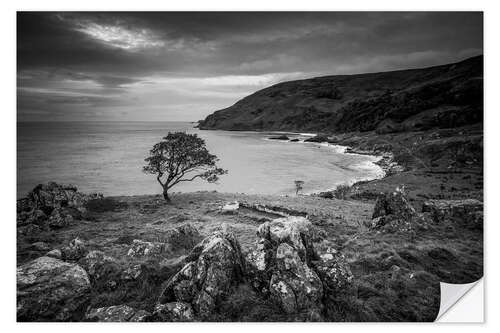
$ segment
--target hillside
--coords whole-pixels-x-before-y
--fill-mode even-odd
[[[422,130],[437,128],[452,128],[482,122],[483,106],[483,56],[477,56],[457,63],[425,68],[366,74],[326,76],[303,80],[284,82],[261,90],[240,100],[232,106],[215,112],[199,122],[199,129],[244,130],[307,131],[334,133],[375,130],[380,133]]]

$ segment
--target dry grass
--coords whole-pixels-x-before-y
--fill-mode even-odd
[[[342,295],[331,295],[327,297],[326,320],[338,321],[433,321],[439,310],[439,281],[451,283],[470,283],[482,276],[482,233],[464,230],[450,225],[442,225],[419,231],[412,240],[403,234],[386,234],[368,230],[363,224],[371,218],[373,203],[348,200],[326,199],[315,197],[287,197],[199,192],[172,195],[173,205],[166,205],[159,196],[114,197],[113,209],[103,209],[93,213],[94,220],[75,221],[70,227],[54,232],[44,232],[35,239],[18,239],[18,264],[44,254],[33,250],[28,246],[32,241],[43,240],[55,248],[64,245],[77,236],[85,240],[89,249],[101,250],[117,259],[117,266],[109,268],[105,279],[118,280],[118,274],[127,267],[136,264],[142,265],[143,275],[136,281],[121,283],[110,289],[106,281],[95,281],[91,303],[92,307],[126,304],[142,309],[151,310],[161,289],[161,285],[177,270],[176,266],[160,265],[159,259],[133,258],[126,255],[133,239],[153,241],[161,238],[172,228],[189,222],[204,236],[226,224],[231,228],[241,243],[243,251],[248,251],[257,239],[255,232],[260,223],[271,216],[244,208],[237,215],[222,215],[218,208],[225,202],[235,200],[252,204],[259,203],[304,212],[324,235],[324,239],[316,245],[319,249],[332,246],[342,251],[350,264],[355,278],[354,288]],[[206,320],[240,321],[275,321],[294,320],[285,315],[274,305],[247,286],[242,285],[220,307],[220,311]],[[165,254],[165,259],[172,259],[188,253],[188,248],[175,253]]]

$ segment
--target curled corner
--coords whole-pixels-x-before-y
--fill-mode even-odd
[[[452,284],[440,282],[440,309],[435,321],[440,321],[440,318],[458,302],[465,295],[477,284],[482,280],[480,279],[474,282],[466,284]]]

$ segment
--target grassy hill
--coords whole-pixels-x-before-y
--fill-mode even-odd
[[[456,63],[426,68],[366,74],[326,76],[303,80],[284,82],[261,90],[240,100],[232,106],[215,112],[199,123],[199,129],[307,131],[334,133],[374,130],[381,133],[422,130],[434,128],[452,128],[482,122],[483,106],[483,56],[478,56]]]

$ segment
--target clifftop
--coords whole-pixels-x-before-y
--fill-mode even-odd
[[[482,122],[483,106],[483,55],[456,63],[426,68],[364,74],[327,76],[280,83],[258,91],[242,99],[230,107],[214,112],[199,123],[199,129],[244,130],[311,131],[326,133],[376,130],[382,133],[440,128],[450,128]]]

